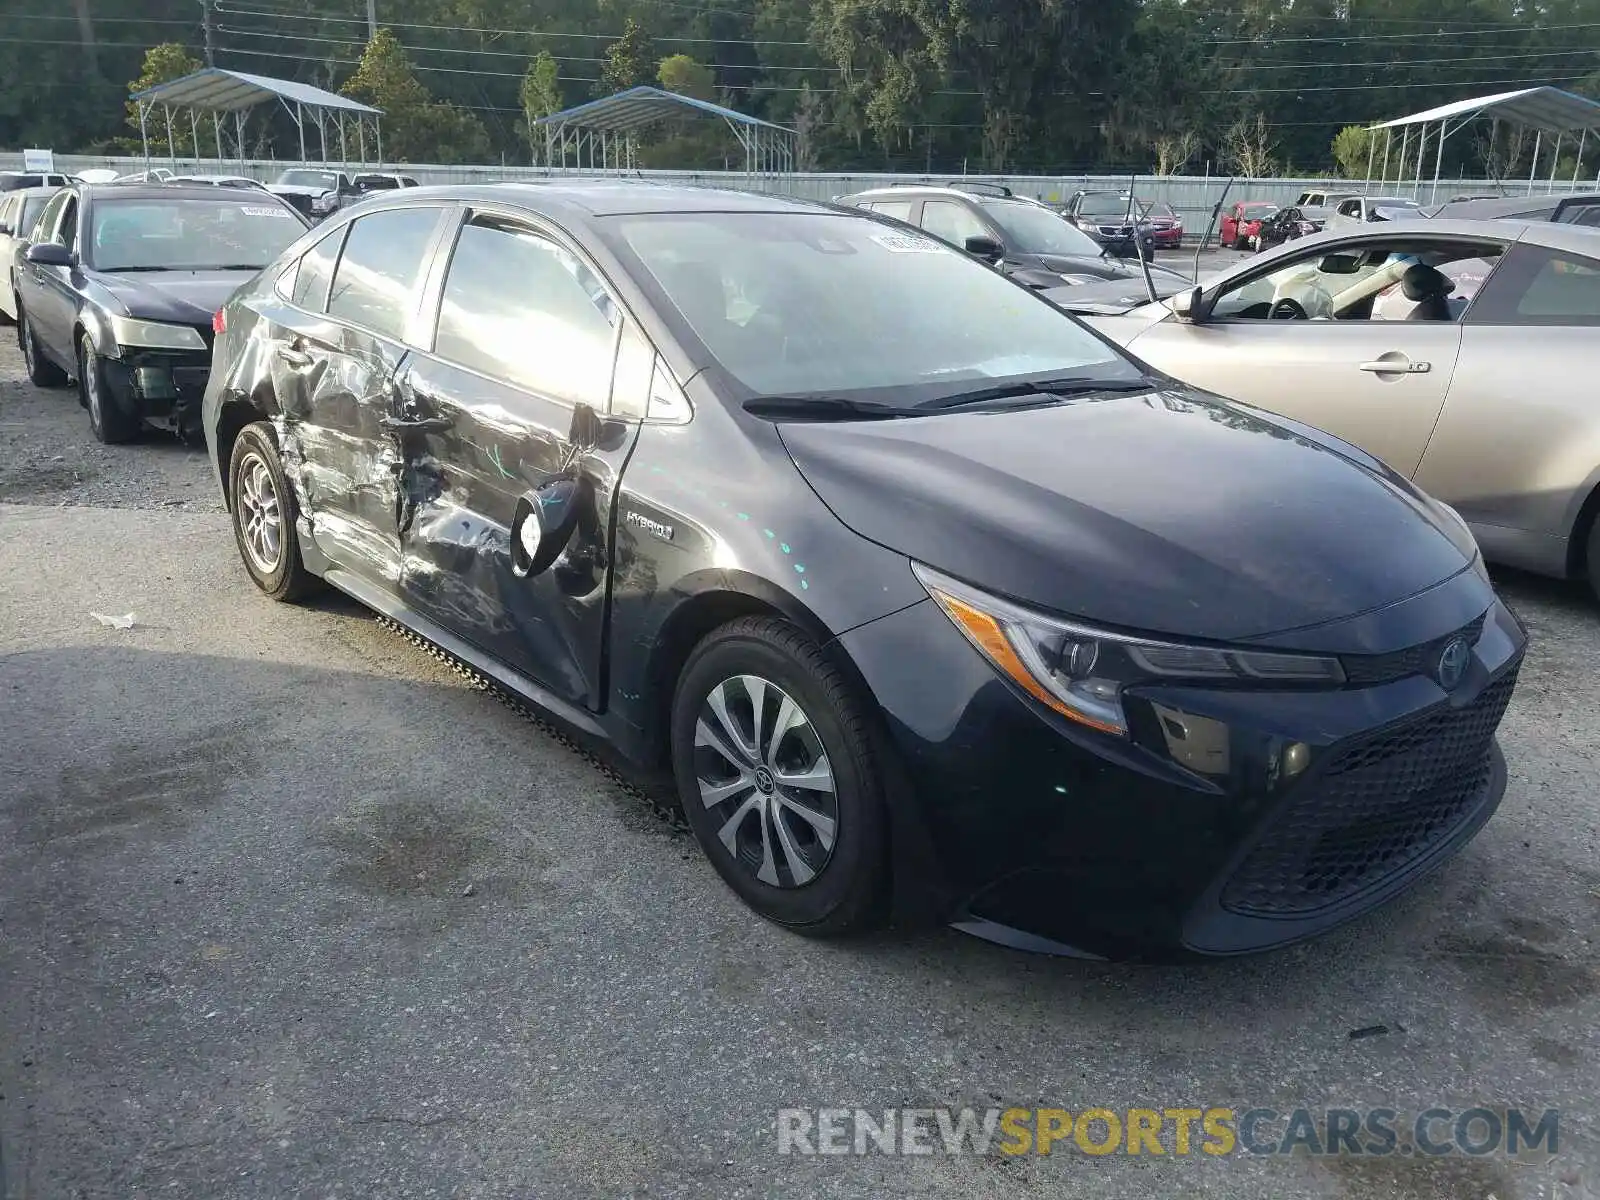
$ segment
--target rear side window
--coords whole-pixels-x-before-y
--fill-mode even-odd
[[[903,221],[910,221],[913,204],[908,201],[875,201],[866,206],[876,212]]]
[[[462,228],[444,284],[435,345],[436,356],[546,397],[572,403],[583,403],[607,411],[620,312],[594,272],[566,248],[518,224],[481,216]]]
[[[1520,243],[1509,252],[1499,270],[1492,275],[1472,305],[1467,321],[1476,325],[1600,326],[1600,261],[1569,253]]]
[[[440,209],[429,207],[385,211],[355,220],[350,228],[333,279],[327,304],[327,313],[395,339],[402,338],[411,311],[413,294],[429,243],[437,225]]]
[[[290,299],[297,306],[313,312],[322,312],[326,304],[329,287],[346,230],[341,228],[325,236],[308,250],[300,259]]]

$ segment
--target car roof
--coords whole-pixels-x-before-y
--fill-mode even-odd
[[[63,188],[59,185],[45,185],[14,189],[0,194],[0,198],[8,198],[12,196],[33,197],[48,197],[53,196]]]
[[[90,202],[105,199],[195,199],[216,202],[241,202],[238,190],[217,187],[208,183],[156,182],[113,182],[98,184],[79,183],[74,185]],[[261,197],[251,197],[249,203],[261,203]]]
[[[537,212],[597,217],[617,215],[692,212],[838,213],[841,209],[818,202],[777,195],[651,182],[598,180],[594,181],[539,181],[465,185],[431,185],[387,193],[382,201],[373,200],[347,211],[356,212],[440,202],[497,203],[525,208]]]
[[[1547,217],[1564,196],[1537,196],[1523,195],[1466,201],[1451,201],[1425,210],[1436,216],[1469,219],[1483,219],[1502,218],[1515,215],[1530,214],[1544,213]]]

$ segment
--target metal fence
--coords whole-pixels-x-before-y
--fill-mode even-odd
[[[970,183],[1008,186],[1015,194],[1054,203],[1066,203],[1078,190],[1127,190],[1131,175],[1068,174],[1045,176],[846,173],[751,174],[736,172],[654,170],[628,173],[627,177],[698,186],[739,188],[824,200],[876,187],[914,183]],[[1326,178],[1270,179],[1236,179],[1228,193],[1229,200],[1259,200],[1288,205],[1305,191],[1343,189],[1378,195],[1415,198],[1424,203],[1443,202],[1459,195],[1564,193],[1591,186],[1589,181],[1509,181],[1499,184],[1478,179],[1425,180],[1404,182],[1344,181]],[[242,174],[268,181],[287,168],[305,166],[355,171],[375,169],[369,164],[305,164],[263,160],[182,159],[56,155],[57,169],[69,173],[91,168],[111,168],[127,174],[155,165],[179,172]],[[1193,230],[1203,229],[1227,181],[1217,176],[1140,176],[1136,187],[1140,196],[1171,205]],[[621,173],[523,166],[402,164],[389,166],[425,183],[464,183],[553,178],[588,178]],[[0,153],[0,169],[20,169],[21,153]]]

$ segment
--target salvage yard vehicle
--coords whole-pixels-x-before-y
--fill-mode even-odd
[[[268,190],[288,204],[303,216],[314,221],[324,218],[339,208],[343,197],[353,191],[352,177],[345,171],[319,168],[294,168],[283,171],[274,182],[268,185]]]
[[[199,184],[75,184],[56,192],[39,215],[32,243],[14,255],[11,268],[16,290],[19,341],[32,383],[56,387],[75,379],[95,437],[106,444],[131,441],[146,423],[188,436],[198,435],[200,406],[209,370],[213,315],[227,297],[307,229],[304,219],[269,193]]]
[[[1093,285],[1107,281],[1144,279],[1138,264],[1109,256],[1103,246],[1046,205],[1023,198],[969,191],[966,186],[898,186],[871,190],[840,198],[837,202],[912,224],[950,245],[992,263],[999,271],[1032,288],[1055,288],[1065,285]],[[1187,277],[1160,267],[1151,267],[1154,276],[1187,283]]]
[[[0,317],[9,322],[16,321],[17,310],[13,279],[13,262],[19,247],[25,247],[30,239],[35,222],[50,198],[58,189],[53,186],[17,190],[0,195]]]
[[[1327,430],[1379,457],[1398,474],[1462,512],[1488,559],[1555,577],[1585,578],[1600,591],[1600,417],[1592,398],[1600,308],[1600,232],[1567,224],[1432,219],[1320,234],[1281,246],[1163,303],[1133,303],[1118,315],[1101,306],[1087,319],[1139,357],[1188,383]],[[1074,306],[1071,288],[1049,294],[1059,305]]]
[[[1263,201],[1246,201],[1235,203],[1222,215],[1219,228],[1219,245],[1236,249],[1247,249],[1259,234],[1262,223],[1276,214],[1280,210],[1276,204]]]
[[[761,916],[810,935],[864,928],[897,904],[1013,945],[1102,956],[1230,954],[1298,941],[1384,903],[1454,854],[1495,811],[1507,779],[1494,734],[1513,688],[1526,637],[1494,592],[1465,524],[1370,456],[1318,431],[1242,408],[1154,375],[1033,292],[920,231],[840,207],[704,188],[577,183],[413,188],[339,214],[309,233],[223,307],[203,425],[246,575],[271,599],[295,600],[331,583],[481,676],[643,768],[669,767],[689,825],[719,874]]]

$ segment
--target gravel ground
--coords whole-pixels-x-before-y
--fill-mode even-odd
[[[1600,1074],[1600,797],[1600,612],[1579,589],[1508,574],[1499,581],[1534,639],[1502,736],[1512,778],[1501,812],[1459,857],[1396,905],[1312,944],[1262,958],[1178,969],[1131,968],[1022,956],[943,930],[897,931],[841,945],[800,940],[751,917],[693,848],[597,773],[342,600],[273,606],[245,581],[201,454],[157,440],[101,451],[70,395],[28,388],[9,342],[0,354],[0,561],[0,1115],[0,1197],[287,1197],[1215,1197],[1230,1200],[1581,1200],[1600,1182],[1595,1090]],[[1090,1157],[1066,1145],[1051,1156],[780,1156],[774,1115],[781,1107],[948,1105],[1145,1107],[1561,1108],[1559,1153],[1548,1162],[1464,1157]],[[105,628],[88,614],[132,612],[133,629]]]
[[[80,407],[76,388],[38,389],[27,381],[13,326],[0,327],[0,502],[36,505],[82,505],[113,508],[172,508],[201,511],[223,511],[202,450],[185,446],[171,436],[150,431],[134,446],[104,446],[92,438],[87,413]]]

